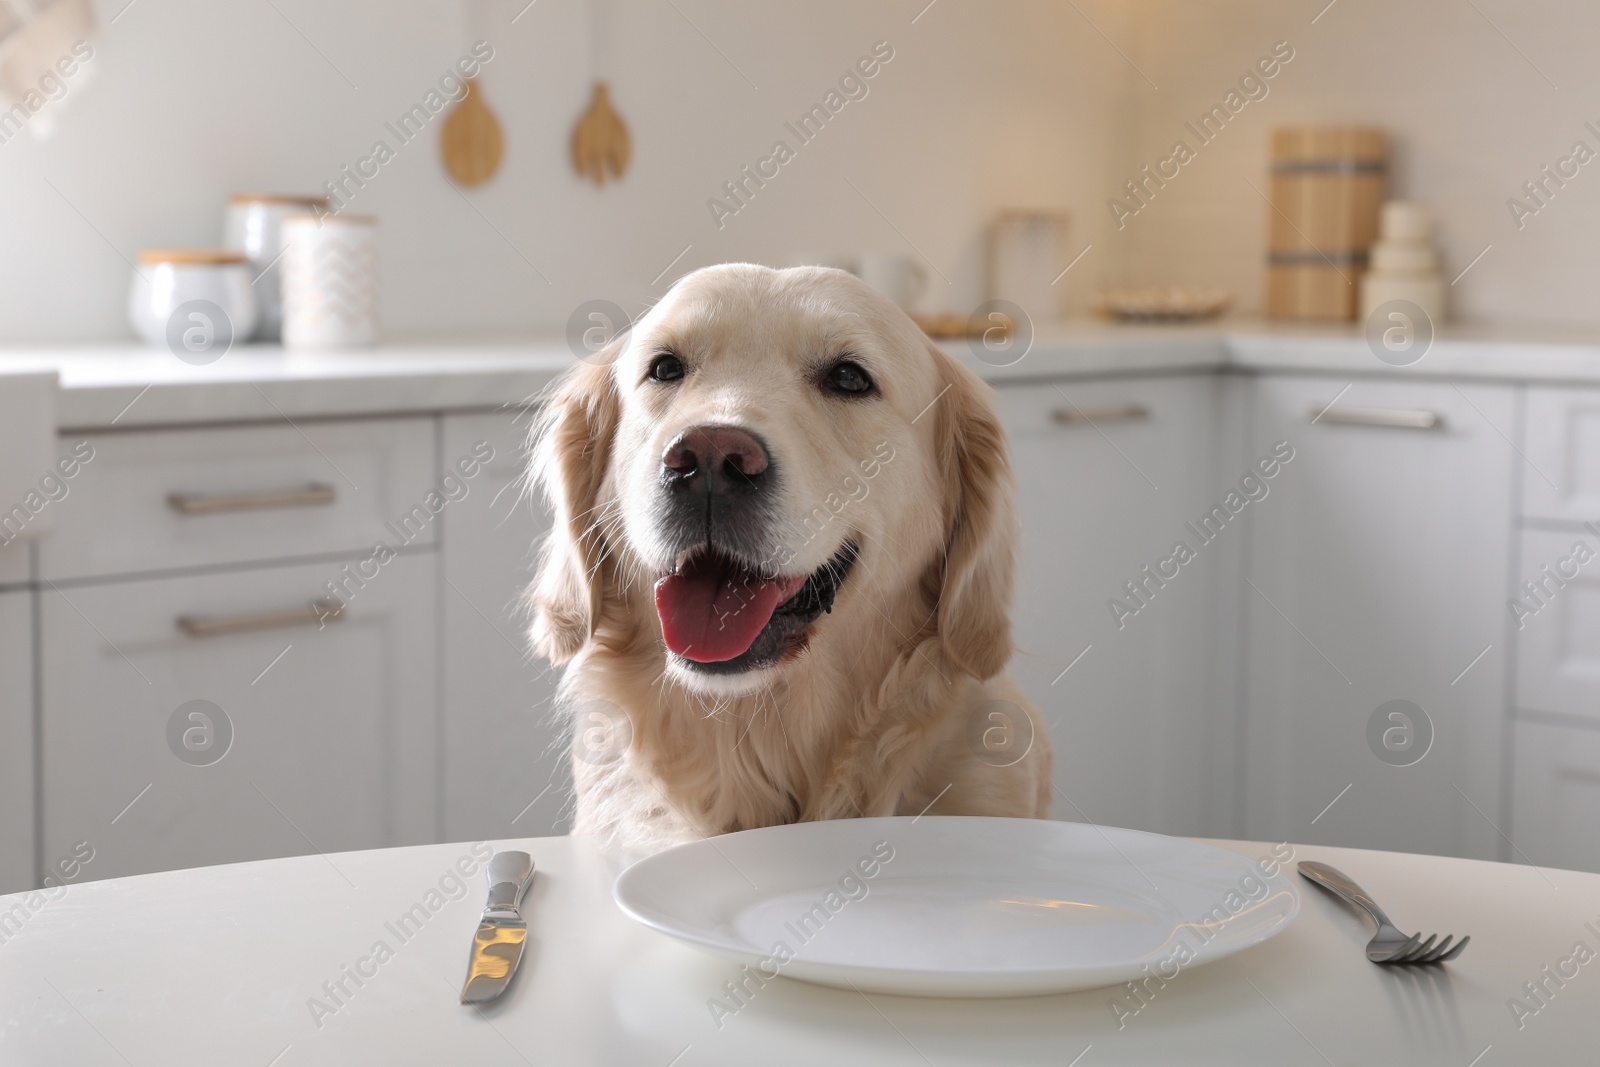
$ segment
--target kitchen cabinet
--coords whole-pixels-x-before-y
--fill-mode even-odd
[[[435,561],[430,553],[409,552],[393,557],[347,596],[342,613],[321,623],[306,605],[341,574],[345,560],[260,567],[221,573],[41,589],[43,850],[46,858],[69,854],[80,840],[94,849],[83,877],[96,878],[259,858],[435,841]],[[240,621],[281,614],[274,625],[196,634],[182,629],[179,619]]]
[[[29,580],[29,542],[19,539],[0,546],[0,589],[13,586],[25,585]]]
[[[33,888],[35,873],[33,732],[34,728],[32,593],[25,589],[0,593],[0,688],[0,781],[0,894]]]
[[[1211,368],[1018,379],[995,387],[1014,453],[1024,534],[1015,595],[1013,673],[1045,714],[1056,756],[1055,816],[1178,834],[1272,838],[1600,867],[1591,845],[1600,767],[1600,562],[1586,562],[1520,621],[1506,605],[1585,540],[1599,553],[1600,389],[1484,384],[1397,375],[1344,378],[1294,372],[1218,373]],[[557,672],[527,651],[523,595],[549,518],[523,484],[526,407],[70,434],[60,447],[94,446],[41,540],[0,551],[0,890],[24,887],[83,841],[95,850],[80,878],[283,854],[565,831],[572,813],[567,733],[554,713]],[[197,699],[223,710],[234,737],[220,762],[198,763],[183,742],[217,726],[173,713]],[[286,613],[270,627],[195,637],[176,621]],[[343,618],[318,627],[307,603],[331,591],[353,589]],[[352,581],[380,540],[396,550],[367,580]],[[1425,720],[1432,734],[1420,761],[1404,759]]]
[[[1600,536],[1582,528],[1575,530],[1524,529],[1520,536],[1519,566],[1511,599],[1512,626],[1517,644],[1516,708],[1584,717],[1600,728]]]
[[[1600,868],[1600,779],[1600,729],[1546,721],[1517,721],[1513,733],[1513,780],[1512,817],[1509,833],[1516,846],[1509,859],[1537,865],[1594,871]]]
[[[32,594],[27,585],[29,574],[29,542],[18,540],[0,547],[0,894],[32,888],[35,876],[33,731],[34,727]]]
[[[1251,507],[1245,612],[1248,676],[1244,766],[1244,837],[1494,858],[1499,850],[1507,625],[1507,594],[1516,463],[1513,389],[1504,386],[1311,377],[1262,377],[1252,387],[1255,417],[1245,456],[1253,460],[1283,441],[1294,451],[1267,499]]]
[[[542,502],[528,492],[524,477],[529,410],[517,408],[486,414],[448,416],[443,420],[441,453],[445,470],[488,445],[494,455],[470,483],[467,495],[447,510],[441,558],[442,694],[442,783],[445,839],[460,840],[542,835],[566,831],[571,797],[569,759],[559,739],[566,735],[554,721],[555,670],[528,650],[522,596],[531,579],[537,548],[549,526]]]
[[[1170,579],[1144,577],[1188,534],[1183,525],[1224,491],[1218,462],[1224,383],[1213,375],[1005,386],[998,390],[1001,415],[1011,439],[1024,533],[1012,637],[1019,650],[1010,668],[1049,722],[1055,755],[1055,817],[1179,834],[1217,833],[1231,818],[1232,704],[1220,698],[1234,679],[1223,665],[1232,639],[1227,620],[1242,541],[1236,530],[1204,547]],[[1143,603],[1126,592],[1128,583],[1146,583]],[[1113,600],[1137,609],[1136,615],[1117,615]]]
[[[1530,387],[1527,391],[1527,408],[1525,450],[1529,467],[1523,479],[1522,514],[1529,519],[1560,520],[1571,524],[1600,523],[1600,390],[1589,388]]]

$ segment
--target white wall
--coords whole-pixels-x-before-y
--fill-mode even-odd
[[[637,310],[688,268],[738,258],[785,264],[798,254],[920,250],[938,272],[929,305],[966,311],[982,298],[982,226],[997,208],[1023,205],[1062,208],[1074,215],[1073,250],[1102,239],[1105,150],[1124,125],[1126,66],[1073,8],[1043,1],[989,4],[942,0],[911,24],[927,0],[865,5],[836,0],[768,6],[721,0],[613,0],[610,66],[614,100],[633,132],[634,164],[623,183],[600,190],[577,179],[568,162],[569,131],[591,92],[584,4],[539,0],[511,24],[526,0],[487,0],[496,56],[483,73],[483,93],[504,124],[508,153],[501,173],[466,202],[445,181],[433,135],[402,148],[350,207],[380,216],[385,329],[390,333],[496,333],[559,328],[578,302],[604,296]],[[127,0],[97,0],[104,36],[92,65],[94,83],[69,89],[54,138],[38,144],[27,134],[0,145],[0,342],[123,337],[128,263],[141,247],[217,243],[227,193],[314,191],[386,135],[382,125],[419,100],[468,42],[463,4],[449,0],[279,0],[269,3],[139,0],[112,22]],[[719,232],[704,202],[743,165],[767,154],[784,129],[880,38],[896,55],[828,128]],[[1082,0],[1099,25],[1127,37],[1115,0]],[[1105,264],[1088,257],[1070,277],[1080,307]],[[690,252],[661,280],[651,283],[687,245]]]
[[[500,333],[559,328],[578,302],[604,296],[637,310],[688,268],[738,258],[783,264],[802,254],[918,250],[937,270],[927,306],[966,312],[982,297],[983,225],[999,207],[1050,206],[1072,214],[1068,253],[1096,246],[1062,283],[1077,312],[1104,283],[1210,283],[1232,291],[1242,312],[1259,310],[1267,208],[1244,178],[1265,190],[1267,132],[1275,124],[1354,122],[1382,124],[1395,135],[1393,192],[1435,204],[1448,276],[1494,245],[1451,293],[1461,317],[1504,323],[1600,321],[1589,250],[1600,219],[1600,164],[1587,167],[1519,232],[1504,201],[1581,137],[1600,148],[1582,122],[1600,119],[1600,70],[1587,53],[1600,34],[1600,6],[1569,0],[1338,0],[1312,24],[1326,0],[1078,0],[1077,4],[940,0],[912,24],[927,0],[745,4],[729,0],[612,0],[611,82],[634,137],[635,165],[623,183],[598,190],[576,179],[567,161],[568,136],[591,85],[586,8],[573,0],[540,0],[510,24],[526,0],[487,0],[495,55],[482,84],[508,135],[504,170],[467,203],[445,182],[433,136],[404,147],[352,207],[381,216],[385,326],[390,333]],[[88,87],[70,90],[55,138],[0,143],[0,342],[127,336],[122,307],[130,260],[142,246],[216,243],[227,193],[314,190],[384,135],[383,123],[417,101],[469,39],[460,0],[274,0],[293,27],[267,3],[139,0],[109,25],[126,0],[98,0],[105,32]],[[1289,39],[1297,58],[1145,211],[1117,231],[1105,203],[1143,162],[1152,162],[1275,41]],[[881,38],[897,55],[820,137],[719,231],[704,203]],[[672,271],[651,283],[684,246],[693,246]]]
[[[1217,101],[1254,59],[1279,40],[1291,41],[1297,57],[1272,81],[1268,98],[1248,105],[1227,129],[1117,236],[1113,246],[1125,279],[1220,285],[1234,293],[1242,310],[1260,310],[1267,208],[1245,177],[1266,192],[1267,138],[1271,126],[1346,121],[1384,126],[1393,136],[1392,194],[1429,201],[1436,208],[1447,279],[1452,278],[1488,245],[1494,246],[1450,293],[1461,317],[1500,323],[1600,323],[1593,245],[1600,222],[1600,161],[1589,165],[1519,231],[1505,203],[1546,164],[1553,164],[1580,138],[1600,152],[1600,138],[1582,128],[1587,119],[1600,126],[1600,70],[1592,51],[1600,35],[1600,5],[1576,0],[1339,0],[1312,24],[1328,0],[1130,0],[1138,27],[1136,61],[1160,88],[1136,80],[1131,87],[1138,118],[1127,168],[1165,153],[1191,120]],[[1129,174],[1119,172],[1108,183],[1114,190]]]

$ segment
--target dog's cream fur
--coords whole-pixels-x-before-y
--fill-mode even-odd
[[[1051,757],[1045,723],[1004,671],[1012,651],[1009,612],[1018,537],[1006,443],[983,382],[931,344],[901,310],[847,273],[817,268],[774,269],[742,264],[707,268],[683,278],[629,333],[566,375],[549,393],[535,429],[533,474],[547,495],[555,521],[532,588],[532,646],[555,664],[567,664],[561,701],[573,723],[576,831],[646,848],[748,828],[805,820],[921,813],[1046,817],[1049,812]],[[653,601],[652,584],[674,564],[651,522],[663,448],[681,430],[706,423],[736,424],[762,436],[784,473],[780,499],[787,574],[811,573],[853,538],[861,552],[832,609],[813,624],[806,649],[776,666],[733,677],[698,674],[668,657]],[[882,394],[872,400],[842,400],[817,388],[814,370],[845,353],[867,364]],[[978,756],[985,729],[1007,729],[1033,738],[1025,756],[1008,767]],[[669,346],[691,369],[672,386],[644,380],[651,358]]]

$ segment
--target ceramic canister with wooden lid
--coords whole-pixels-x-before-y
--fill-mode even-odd
[[[1361,276],[1367,269],[1369,251],[1378,234],[1379,215],[1386,193],[1388,162],[1387,138],[1383,130],[1365,127],[1310,127],[1274,129],[1271,141],[1271,178],[1266,313],[1275,318],[1347,321],[1354,318],[1358,310]]]
[[[234,340],[248,338],[256,326],[257,305],[244,255],[233,250],[201,248],[197,249],[153,249],[141,251],[129,291],[128,315],[135,332],[153,346],[166,347],[186,362],[201,364],[211,362],[226,352]]]
[[[281,229],[284,219],[292,215],[327,213],[329,201],[322,197],[249,193],[230,196],[226,215],[224,244],[229,248],[242,252],[250,265],[260,311],[255,340],[276,341],[280,339],[282,322],[281,259],[284,248]]]

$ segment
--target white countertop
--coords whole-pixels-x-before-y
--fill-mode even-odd
[[[128,343],[0,348],[0,373],[54,369],[60,376],[59,426],[68,430],[491,408],[528,402],[575,358],[560,337],[524,339],[396,342],[364,350],[293,354],[273,345],[240,345],[212,365],[192,366],[161,350]],[[1082,322],[1040,333],[1024,358],[1006,367],[989,367],[961,340],[941,344],[994,383],[1047,378],[1099,377],[1232,370],[1600,384],[1600,332],[1459,329],[1443,332],[1420,363],[1397,369],[1378,361],[1355,328],[1292,328],[1243,322],[1164,327]]]
[[[471,846],[451,844],[266,861],[77,884],[21,920],[0,945],[0,1062],[20,1064],[218,1064],[290,1067],[360,1064],[762,1065],[1135,1064],[1436,1064],[1454,1067],[1592,1062],[1600,962],[1567,964],[1578,941],[1600,950],[1600,876],[1478,861],[1297,845],[1294,858],[1330,861],[1364,884],[1405,928],[1473,936],[1464,956],[1442,968],[1383,968],[1363,958],[1368,932],[1354,913],[1297,878],[1306,905],[1295,925],[1274,940],[1215,963],[1182,972],[1121,1023],[1109,1005],[1119,988],[1017,1000],[943,1000],[855,994],[779,978],[719,1029],[706,1004],[739,969],[633,923],[616,910],[609,889],[620,864],[577,838],[544,838],[496,843],[530,851],[539,870],[523,911],[530,921],[529,951],[509,992],[481,1012],[456,1002],[483,893],[481,873],[456,900],[427,896]],[[355,961],[371,957],[381,940],[393,955],[319,1019],[310,1004]],[[1569,975],[1519,1027],[1507,998],[1529,1000],[1523,985],[1565,966]],[[419,904],[427,916],[402,942],[389,925]],[[1265,843],[1215,842],[1254,860],[1270,854]],[[0,916],[27,899],[0,896]]]
[[[554,341],[395,344],[360,350],[294,353],[273,345],[239,345],[210,366],[186,364],[164,351],[134,344],[0,350],[0,371],[54,368],[60,375],[59,423],[63,430],[375,414],[491,408],[526,402],[574,361],[562,342]]]

